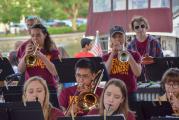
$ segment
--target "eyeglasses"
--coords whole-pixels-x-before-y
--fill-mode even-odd
[[[167,83],[164,85],[168,88],[171,87],[175,89],[179,88],[179,83],[177,82],[169,83],[171,82]]]
[[[87,79],[89,79],[89,75],[87,74],[82,75],[78,73],[74,75],[77,77],[75,78]]]
[[[140,28],[142,28],[142,29],[146,27],[144,24],[141,25],[133,27],[137,30]]]

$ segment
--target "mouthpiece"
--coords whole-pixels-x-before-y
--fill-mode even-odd
[[[38,102],[38,97],[36,97],[36,102]]]
[[[109,112],[112,105],[110,103],[109,106],[107,110],[107,112]]]

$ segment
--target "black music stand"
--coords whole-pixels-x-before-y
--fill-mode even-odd
[[[65,59],[58,60],[54,60],[53,62],[57,70],[60,80],[61,83],[65,83],[76,82],[75,77],[75,63],[80,59],[82,58],[63,58]],[[89,57],[89,58],[94,64],[96,68],[96,72],[97,71],[101,69],[104,69],[104,73],[103,77],[101,81],[108,81],[109,77],[105,66],[103,62],[101,57]]]
[[[165,101],[164,103],[164,101],[160,102],[154,101],[138,101],[133,103],[133,109],[131,110],[136,111],[137,119],[138,120],[149,120],[153,117],[161,116],[172,115],[173,112],[171,107],[170,103]]]
[[[104,120],[104,116],[95,116],[91,115],[93,116],[79,116],[75,117],[75,120]],[[123,115],[116,115],[112,116],[106,116],[106,120],[125,120],[125,119]],[[73,120],[72,117],[60,117],[56,120]]]
[[[6,80],[6,77],[12,74],[14,74],[14,71],[8,59],[4,57],[2,58],[4,59],[0,59],[0,80]]]
[[[8,108],[6,104],[4,103],[0,103],[0,120],[9,120],[8,115]]]
[[[145,65],[145,72],[147,81],[160,81],[165,71],[170,68],[175,67],[179,68],[179,57],[165,57],[161,58],[152,58],[154,59],[154,63],[153,64]]]
[[[0,107],[1,105],[0,110],[2,110],[6,111],[6,115],[4,115],[4,118],[6,118],[2,120],[44,120],[44,118],[40,103],[38,102],[27,102],[25,107],[22,101],[20,104],[20,102],[18,103],[2,103],[1,102]],[[1,116],[0,119],[1,120]]]

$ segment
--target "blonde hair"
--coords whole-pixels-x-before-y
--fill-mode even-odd
[[[49,92],[46,81],[42,78],[37,76],[36,76],[29,78],[25,83],[23,89],[23,93],[22,97],[24,104],[26,101],[26,94],[27,88],[31,82],[36,81],[38,81],[43,87],[45,91],[45,97],[44,102],[42,106],[42,108],[45,120],[49,120],[49,116],[52,106],[50,103],[49,98]]]
[[[129,109],[128,102],[128,98],[127,89],[125,83],[119,79],[113,78],[112,79],[111,78],[105,86],[102,93],[100,100],[100,107],[99,109],[100,115],[104,115],[104,108],[105,110],[104,101],[104,93],[105,93],[107,88],[111,85],[115,85],[116,87],[120,88],[122,94],[123,100],[123,101],[119,106],[117,110],[115,112],[118,114],[122,113],[123,114],[124,114],[127,119]]]
[[[129,28],[133,31],[134,31],[134,22],[141,23],[139,22],[144,22],[144,23],[146,27],[146,29],[149,29],[150,28],[149,25],[148,21],[145,17],[141,16],[134,16],[131,21],[130,24]]]

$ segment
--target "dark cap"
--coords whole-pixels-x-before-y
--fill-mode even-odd
[[[120,33],[125,34],[125,33],[124,29],[120,26],[113,26],[110,30],[110,37],[114,37],[112,36],[116,33]]]
[[[81,41],[81,47],[84,48],[86,46],[84,45],[89,45],[90,44],[92,40],[88,38],[82,38]]]

